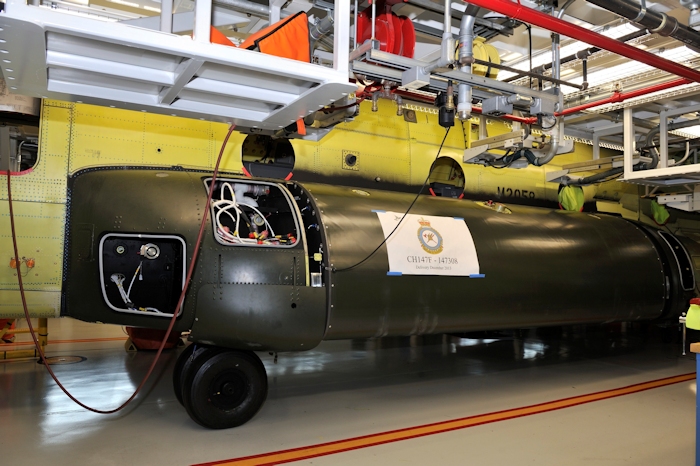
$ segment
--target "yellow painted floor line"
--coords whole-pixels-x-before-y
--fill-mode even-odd
[[[196,466],[257,466],[281,464],[358,449],[461,429],[561,409],[652,389],[695,379],[695,372],[675,376],[632,385],[620,388],[587,394],[534,405],[424,425],[309,446],[257,455],[195,465]]]

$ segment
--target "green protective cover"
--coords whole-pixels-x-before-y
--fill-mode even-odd
[[[651,208],[654,221],[658,224],[662,225],[666,224],[670,216],[669,212],[665,206],[658,204],[658,201],[652,200],[651,204]]]
[[[585,201],[583,190],[580,186],[573,186],[569,185],[564,187],[559,191],[558,198],[559,202],[563,209],[569,211],[581,211]]]

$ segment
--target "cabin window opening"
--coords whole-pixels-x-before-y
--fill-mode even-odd
[[[287,180],[291,178],[295,163],[295,154],[294,149],[291,143],[288,139],[279,138],[275,139],[269,136],[263,135],[251,134],[246,137],[241,148],[242,163],[247,175],[257,177],[281,179]]]
[[[459,163],[449,157],[440,157],[431,166],[429,179],[430,189],[430,193],[435,196],[439,196],[455,198],[462,198],[464,194],[465,179],[463,170]]]
[[[297,244],[299,237],[298,221],[291,204],[292,200],[288,191],[277,184],[268,182],[255,182],[244,180],[223,178],[216,181],[210,209],[211,218],[215,240],[220,244],[232,246],[271,247],[292,247]],[[211,183],[211,177],[203,181],[208,192]]]
[[[9,122],[0,120],[0,171],[4,172],[8,170],[12,172],[19,173],[32,169],[38,161],[39,155],[38,137],[39,131],[38,125],[21,124],[17,122]]]

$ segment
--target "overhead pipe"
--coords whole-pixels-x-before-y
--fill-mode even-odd
[[[691,80],[683,78],[679,78],[674,80],[668,81],[632,91],[624,92],[615,91],[610,97],[580,105],[567,108],[560,112],[558,112],[554,115],[561,116],[565,116],[595,107],[611,103],[618,103],[628,99],[634,98],[686,84],[690,84]]]
[[[212,4],[227,7],[246,13],[263,18],[269,17],[270,7],[266,5],[258,4],[254,2],[246,0],[213,0]]]
[[[559,143],[562,139],[563,127],[563,123],[557,115],[555,115],[553,127],[551,129],[549,147],[547,151],[543,156],[532,159],[528,158],[529,162],[536,166],[541,166],[550,162],[558,152]],[[560,79],[560,34],[554,31],[551,36],[552,38],[552,77],[554,81],[554,90],[558,96],[560,87],[558,83]],[[561,8],[556,15],[557,19],[561,20],[567,8],[572,4],[574,0],[567,0],[565,4]]]
[[[513,2],[509,0],[471,0],[467,2],[524,22],[570,37],[618,54],[625,57],[688,79],[695,82],[700,82],[700,72],[655,55],[645,51],[606,37],[602,35]]]
[[[317,20],[314,24],[309,27],[309,33],[311,52],[315,49],[319,43],[325,45],[329,50],[333,50],[333,45],[330,39],[333,37],[334,21],[332,14],[330,13],[323,18]]]
[[[588,2],[628,19],[633,22],[638,24],[647,29],[652,33],[656,33],[662,36],[666,36],[671,37],[683,43],[697,51],[700,51],[700,33],[685,25],[679,23],[678,20],[663,13],[650,10],[632,0],[587,0]]]
[[[534,72],[530,72],[511,67],[501,64],[499,64],[477,59],[473,59],[475,64],[491,67],[514,73],[517,75],[506,79],[503,82],[511,82],[524,76],[528,76],[537,79],[541,81],[545,81],[567,86],[581,90],[584,90],[583,86],[562,80],[556,80],[550,76],[546,76],[540,73]],[[547,69],[552,67],[551,63],[541,68]],[[564,63],[563,58],[559,62]],[[539,67],[535,70],[541,69]],[[572,55],[572,57],[576,57]]]
[[[312,41],[316,41],[320,39],[333,31],[334,25],[334,20],[332,14],[329,13],[323,18],[316,21],[315,24],[309,27],[309,35]]]
[[[590,47],[560,59],[560,64],[565,64],[578,59],[585,59],[602,50],[600,47]],[[644,29],[640,29],[636,31],[621,37],[616,40],[619,42],[627,42],[646,35],[649,33]],[[544,71],[552,68],[552,63],[542,65],[541,69]],[[518,78],[516,77],[507,79],[509,81]]]
[[[638,89],[633,91],[623,92],[616,91],[609,97],[584,104],[567,108],[560,112],[554,112],[556,117],[568,116],[588,109],[611,103],[619,103],[629,99],[676,87],[682,85],[691,83],[690,80],[683,78],[673,80]],[[393,93],[409,99],[430,104],[434,104],[434,99],[420,94],[415,94],[405,90],[395,89]],[[499,115],[498,118],[523,124],[530,125],[537,122],[537,117],[523,117],[510,114]],[[479,107],[472,107],[472,113],[481,114],[483,110]]]
[[[646,134],[645,145],[647,147],[652,146],[649,154],[651,155],[652,161],[643,168],[647,169],[653,169],[658,165],[659,159],[659,152],[653,145],[653,140],[660,132],[661,125],[659,125],[651,130]],[[670,131],[698,125],[698,120],[688,120],[679,122],[673,123],[667,125],[667,130]],[[688,152],[683,159],[684,162],[687,158]]]
[[[667,125],[667,130],[670,131],[693,126],[697,126],[700,122],[696,119],[694,120],[690,120],[682,121],[671,123]],[[653,140],[660,132],[661,125],[658,125],[647,133],[645,140],[646,147],[653,146]]]
[[[455,60],[455,42],[452,31],[451,0],[444,0],[443,37],[442,35],[441,50],[441,57],[421,69],[426,74],[430,74],[433,70],[451,65]],[[376,2],[372,2],[373,6]]]
[[[476,17],[479,7],[470,4],[465,11],[460,23],[459,50],[458,60],[460,65],[460,71],[467,73],[471,73],[474,60],[473,52],[474,28]],[[472,86],[461,82],[458,87],[458,94],[457,115],[460,120],[466,120],[471,117]]]
[[[617,167],[609,170],[576,180],[565,180],[563,184],[576,185],[587,185],[604,181],[611,177],[619,175],[623,173],[624,167]],[[634,166],[635,170],[643,170],[654,169],[658,165],[659,159],[659,153],[653,146],[649,153],[651,157],[651,161],[647,163],[639,163]],[[697,120],[689,120],[668,125],[668,131],[697,125]],[[645,142],[647,147],[651,145],[654,138],[660,131],[660,125],[647,133]],[[690,152],[690,144],[686,140],[686,148],[684,157],[675,164],[680,165],[688,159]]]

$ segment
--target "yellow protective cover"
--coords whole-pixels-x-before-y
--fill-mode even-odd
[[[568,211],[581,211],[584,205],[585,199],[582,187],[578,186],[566,185],[559,192],[558,198],[561,208]]]
[[[688,310],[686,318],[686,327],[690,329],[696,330],[700,330],[700,305],[695,304],[691,304]]]
[[[666,207],[657,203],[658,201],[652,200],[651,204],[651,208],[653,216],[654,221],[659,225],[663,225],[667,223],[670,215]]]

